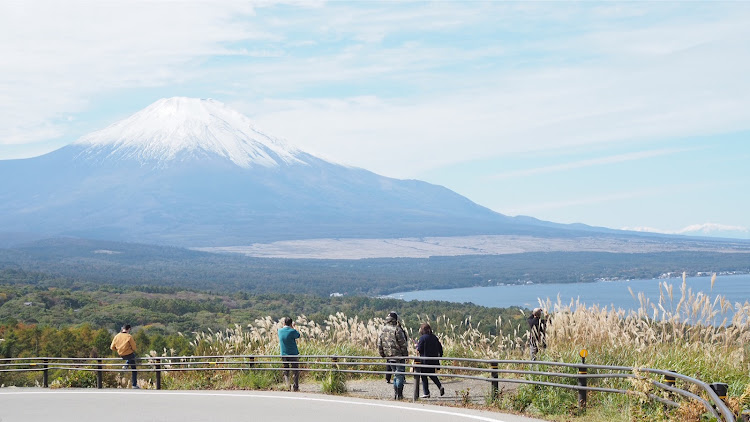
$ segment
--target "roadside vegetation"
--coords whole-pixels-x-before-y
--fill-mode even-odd
[[[0,291],[0,312],[5,312],[0,327],[0,357],[53,356],[112,356],[108,346],[117,325],[133,317],[140,322],[134,334],[144,356],[219,355],[278,355],[277,322],[284,314],[296,317],[295,326],[301,332],[300,353],[304,355],[376,355],[376,337],[386,311],[395,310],[403,317],[409,338],[416,339],[419,322],[430,322],[445,347],[445,357],[466,357],[482,359],[527,359],[525,309],[495,309],[441,302],[404,302],[387,299],[310,297],[299,295],[221,295],[198,291],[151,290],[147,288],[95,288],[85,283],[71,282],[65,288],[53,287],[43,277],[29,284],[5,284]],[[633,298],[641,303],[640,310],[631,311],[561,302],[540,304],[550,312],[547,334],[548,347],[539,355],[541,360],[580,363],[579,350],[588,349],[587,364],[658,368],[670,370],[708,382],[723,382],[729,384],[729,403],[737,412],[750,405],[750,303],[732,303],[728,298],[692,291],[685,286],[684,275],[682,284],[661,283],[662,295],[656,304],[634,291]],[[699,421],[706,420],[702,406],[685,400],[679,409],[665,410],[662,405],[647,399],[647,394],[667,395],[642,380],[592,379],[588,385],[632,390],[632,395],[589,392],[587,412],[578,410],[575,391],[525,384],[492,397],[487,391],[484,406],[562,421],[627,421],[634,420]],[[161,387],[175,389],[193,388],[282,389],[279,371],[238,371],[166,372]],[[53,372],[50,378],[55,386],[94,387],[94,373]],[[348,376],[323,372],[303,375],[320,383],[322,392],[344,393]],[[0,385],[38,385],[39,374],[4,373],[0,375]],[[104,381],[106,386],[123,386],[128,382],[116,373],[107,373]],[[23,312],[37,301],[46,304],[29,321]],[[193,330],[176,332],[168,327],[182,322]],[[575,383],[575,379],[535,377],[561,383]],[[83,308],[93,319],[77,316]],[[456,405],[471,405],[469,400],[456,400]],[[145,388],[154,380],[143,379]],[[21,301],[22,310],[14,307]]]

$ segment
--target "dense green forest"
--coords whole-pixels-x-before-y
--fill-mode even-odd
[[[420,321],[446,316],[460,329],[469,318],[487,334],[507,334],[524,322],[520,308],[503,309],[435,301],[409,302],[375,296],[399,291],[534,282],[588,282],[603,278],[652,278],[667,272],[750,272],[748,254],[693,252],[627,254],[576,252],[535,253],[407,259],[320,260],[304,259],[265,259],[199,252],[179,248],[73,239],[53,239],[21,248],[0,248],[0,339],[0,355],[13,356],[51,350],[40,339],[34,347],[15,338],[26,338],[28,329],[39,339],[71,336],[81,342],[74,354],[89,353],[99,348],[94,338],[111,336],[124,322],[136,326],[143,345],[151,341],[180,350],[187,348],[185,338],[177,334],[247,325],[259,318],[304,315],[319,322],[338,312],[364,319],[383,316],[390,310],[398,312],[413,330]],[[503,323],[498,333],[497,318],[502,317]]]
[[[416,329],[420,321],[431,320],[443,315],[456,323],[459,331],[469,317],[473,326],[478,325],[487,334],[497,334],[497,317],[503,318],[502,331],[509,332],[523,322],[522,310],[518,308],[503,309],[436,301],[408,302],[395,299],[360,297],[327,297],[290,293],[273,293],[254,295],[244,292],[225,294],[166,286],[128,286],[98,285],[94,283],[14,270],[0,271],[0,340],[0,357],[11,357],[37,355],[88,357],[93,349],[101,356],[109,355],[109,339],[121,325],[128,323],[136,327],[137,343],[159,350],[166,347],[190,353],[188,342],[179,333],[189,334],[194,331],[221,330],[238,324],[244,326],[268,315],[276,320],[287,315],[294,317],[302,315],[321,323],[330,315],[339,312],[365,320],[376,317],[383,317],[390,311],[398,312],[410,328]]]
[[[683,273],[735,271],[750,272],[750,255],[742,253],[687,252],[642,253],[638,254],[581,252],[523,253],[522,254],[390,259],[334,260],[253,258],[231,254],[215,254],[170,247],[73,239],[57,239],[40,242],[24,248],[0,249],[0,270],[7,269],[45,273],[65,278],[119,286],[166,286],[207,290],[224,293],[245,292],[255,294],[290,292],[322,296],[336,292],[348,295],[377,296],[401,291],[451,288],[532,282],[537,283],[591,282],[601,278],[618,279],[652,278],[668,272]]]

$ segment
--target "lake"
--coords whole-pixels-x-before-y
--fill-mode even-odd
[[[629,286],[636,295],[642,291],[654,303],[658,303],[659,295],[659,283],[667,282],[674,285],[673,297],[675,308],[680,298],[680,288],[683,280],[679,278],[619,281],[605,281],[590,283],[509,285],[438,290],[429,290],[395,293],[388,296],[405,300],[437,300],[455,302],[471,302],[478,305],[493,307],[506,307],[517,306],[532,308],[538,306],[539,300],[551,299],[554,304],[559,294],[563,303],[569,303],[571,299],[579,299],[588,306],[595,304],[602,306],[613,306],[627,310],[640,308],[638,301],[632,297],[628,289]],[[713,297],[723,295],[733,303],[750,301],[750,273],[740,275],[718,275],[712,291],[710,277],[687,277],[686,281],[688,288],[692,288],[694,293],[701,291]]]

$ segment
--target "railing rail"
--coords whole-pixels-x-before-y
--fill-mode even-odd
[[[499,382],[539,385],[579,391],[579,405],[585,408],[585,391],[621,394],[632,394],[633,389],[587,386],[587,380],[615,379],[638,379],[647,381],[655,388],[672,393],[669,399],[650,393],[646,393],[651,399],[670,406],[680,406],[675,395],[701,403],[712,416],[727,422],[735,422],[735,416],[712,386],[698,379],[670,371],[658,369],[559,362],[515,360],[493,360],[444,357],[437,359],[445,363],[438,365],[421,364],[419,356],[408,356],[403,364],[389,364],[406,368],[416,378],[414,400],[418,399],[419,379],[422,368],[440,368],[442,377],[477,380],[490,383],[494,396]],[[156,388],[161,388],[161,374],[169,372],[200,371],[283,371],[279,355],[223,355],[219,356],[145,356],[138,359],[136,372],[156,373]],[[48,387],[48,374],[50,370],[88,371],[97,373],[97,387],[102,389],[102,374],[109,372],[133,372],[131,368],[123,369],[124,361],[120,358],[29,357],[25,358],[0,358],[0,373],[25,372],[43,372],[43,386]],[[300,372],[317,372],[334,370],[342,373],[376,375],[385,375],[386,371],[374,368],[384,366],[386,359],[376,356],[316,355],[300,355]],[[702,392],[703,396],[673,385],[675,379],[696,387]],[[548,370],[500,368],[500,365],[535,368],[545,368]],[[644,374],[661,376],[671,381],[663,383]],[[503,374],[547,379],[545,380],[514,377],[499,378]],[[574,378],[578,384],[567,384],[560,381]],[[577,372],[554,372],[552,368],[573,370]],[[592,370],[600,372],[587,373]]]

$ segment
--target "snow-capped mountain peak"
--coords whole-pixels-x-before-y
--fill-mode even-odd
[[[267,135],[257,130],[250,119],[220,102],[210,99],[199,99],[180,97],[162,99],[127,118],[111,125],[103,130],[97,131],[80,138],[73,144],[86,147],[79,157],[101,157],[102,153],[108,158],[124,158],[137,159],[143,162],[166,162],[171,160],[210,155],[215,155],[230,160],[237,165],[245,168],[255,166],[273,167],[285,163],[302,163],[301,151],[279,139]]]

